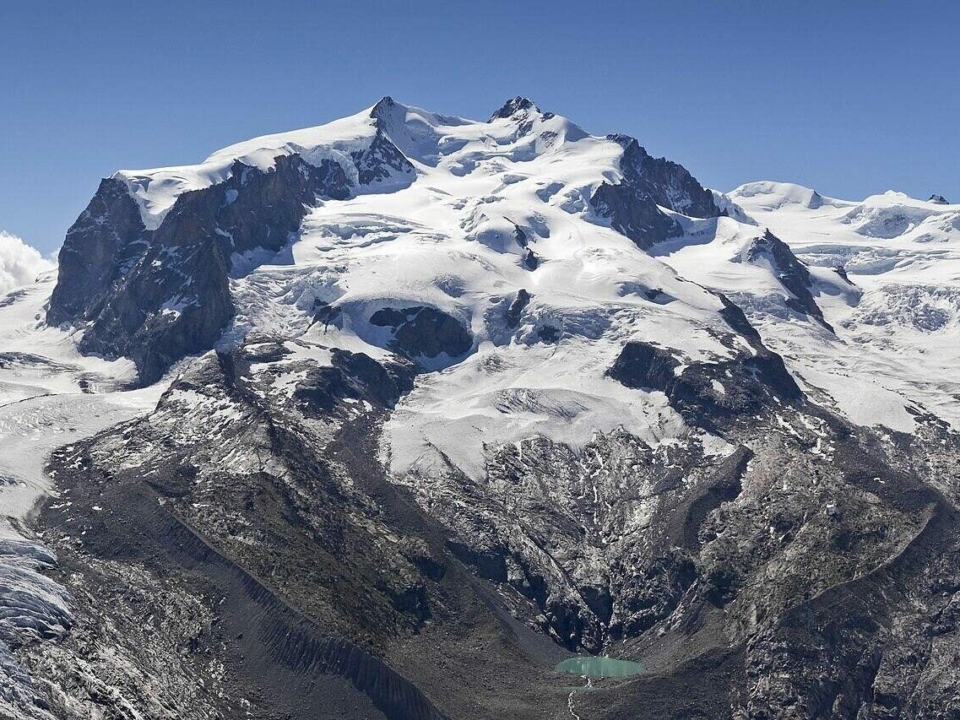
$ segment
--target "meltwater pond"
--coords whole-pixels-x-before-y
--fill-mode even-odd
[[[593,677],[625,677],[642,673],[644,669],[643,665],[636,662],[605,657],[587,656],[567,658],[555,666],[554,670],[580,676]]]

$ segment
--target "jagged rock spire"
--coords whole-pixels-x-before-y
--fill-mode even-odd
[[[500,108],[491,116],[490,121],[498,119],[504,119],[512,117],[518,113],[531,111],[539,113],[540,111],[537,105],[527,98],[521,96],[517,96],[506,101],[502,107]]]

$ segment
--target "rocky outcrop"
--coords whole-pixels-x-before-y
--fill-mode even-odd
[[[539,108],[529,99],[521,96],[517,96],[506,101],[503,106],[493,113],[490,118],[491,122],[498,119],[509,119],[520,113],[539,112]]]
[[[431,307],[416,306],[401,309],[385,308],[377,311],[370,318],[370,324],[391,329],[393,337],[389,344],[397,352],[414,360],[422,358],[434,359],[443,354],[451,358],[463,355],[472,347],[473,339],[469,331],[457,320],[444,312]]]
[[[117,179],[104,179],[89,204],[68,231],[58,257],[59,271],[58,282],[53,292],[47,314],[47,321],[54,324],[86,319],[107,301],[114,285],[123,274],[131,269],[145,253],[149,240],[138,206],[129,193],[125,183]]]
[[[607,374],[627,387],[658,390],[666,394],[672,406],[696,424],[711,426],[717,420],[733,416],[754,414],[777,405],[799,401],[804,395],[785,367],[781,357],[765,349],[752,355],[742,354],[732,360],[690,363],[684,365],[669,351],[641,341],[631,341],[624,348]]]
[[[351,158],[357,167],[358,181],[361,186],[373,185],[394,178],[399,178],[405,183],[412,182],[415,177],[415,169],[409,160],[389,137],[389,127],[399,107],[391,97],[384,97],[371,109],[371,117],[375,120],[376,132],[372,141],[367,148],[351,153]]]
[[[833,329],[826,321],[811,291],[814,284],[808,268],[795,256],[788,245],[767,230],[764,235],[754,240],[747,248],[743,260],[751,263],[766,262],[776,274],[777,279],[790,294],[785,300],[785,304],[794,311],[810,317],[833,333]]]
[[[689,172],[680,165],[661,158],[652,158],[635,139],[621,135],[607,136],[621,145],[623,153],[620,163],[622,179],[618,184],[603,183],[595,190],[590,202],[598,215],[608,219],[614,228],[634,241],[640,248],[647,249],[660,241],[683,234],[678,222],[662,211],[661,207],[693,217],[706,218],[721,215],[711,192],[703,188]]]
[[[46,315],[51,325],[68,323],[84,327],[80,350],[110,357],[127,356],[135,360],[142,383],[152,383],[180,358],[210,349],[234,313],[228,282],[231,272],[246,271],[260,259],[276,253],[292,241],[308,208],[319,199],[346,199],[355,185],[340,161],[326,159],[306,161],[300,154],[279,155],[267,171],[235,161],[225,180],[205,188],[181,194],[156,228],[148,231],[123,179],[104,179],[92,201],[69,230],[60,257],[59,278]],[[408,184],[416,177],[414,167],[386,134],[394,102],[386,97],[372,110],[376,131],[368,146],[350,153],[351,170],[360,186],[375,186],[393,178]]]
[[[85,327],[80,349],[110,357],[129,356],[135,361],[142,382],[156,381],[170,365],[186,355],[210,348],[234,312],[228,282],[233,256],[259,250],[278,252],[298,229],[307,207],[321,197],[346,198],[351,187],[340,165],[326,160],[315,167],[296,155],[277,157],[273,168],[267,172],[236,162],[227,181],[180,196],[156,230],[146,230],[136,205],[120,180],[104,180],[93,200],[68,233],[61,255],[59,278],[47,315],[48,323],[74,323]]]
[[[517,293],[507,310],[506,317],[507,328],[514,329],[518,327],[524,310],[530,302],[532,298],[531,294],[525,289],[521,288]]]

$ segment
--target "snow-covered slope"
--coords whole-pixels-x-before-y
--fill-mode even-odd
[[[464,326],[473,339],[463,356],[418,357],[423,366],[438,370],[400,407],[388,429],[392,460],[399,473],[446,454],[473,477],[483,474],[483,443],[520,441],[541,432],[581,444],[597,431],[610,431],[630,417],[653,443],[682,431],[682,424],[655,395],[624,402],[619,384],[604,375],[625,342],[636,337],[674,347],[693,360],[731,355],[716,335],[731,331],[719,314],[722,302],[701,288],[685,281],[594,215],[588,201],[602,179],[618,180],[619,144],[588,136],[564,119],[524,111],[486,123],[436,118],[414,110],[399,110],[391,133],[417,168],[417,182],[389,194],[361,194],[345,201],[323,201],[306,215],[298,240],[278,257],[231,284],[238,312],[223,341],[227,345],[253,329],[295,334],[323,344],[382,355],[392,336],[368,320],[384,308],[425,306],[439,310]],[[334,321],[314,322],[319,307],[337,308]]]
[[[794,602],[793,580],[816,597],[899,556],[945,501],[924,485],[931,458],[951,464],[960,386],[952,363],[960,344],[960,206],[888,193],[858,203],[832,199],[793,184],[751,183],[726,194],[705,190],[682,166],[652,157],[631,137],[590,135],[570,121],[515,97],[484,122],[440,115],[385,99],[356,115],[321,126],[234,144],[191,166],[119,172],[106,181],[66,237],[55,286],[51,274],[0,299],[0,494],[9,548],[0,570],[13,568],[54,636],[64,636],[71,618],[66,593],[37,573],[55,560],[23,524],[37,498],[49,492],[56,542],[80,569],[90,560],[74,550],[72,502],[85,527],[158,530],[148,510],[170,514],[218,554],[217,572],[230,563],[285,599],[299,612],[322,609],[349,638],[395,659],[413,651],[391,623],[430,635],[422,607],[432,601],[443,630],[443,564],[462,563],[494,589],[482,602],[570,650],[666,653],[665,667],[692,651],[677,635],[712,627],[696,643],[743,642]],[[319,572],[371,578],[372,588],[345,584],[329,597],[307,585],[284,542],[318,543]],[[925,501],[902,502],[890,487],[853,488],[865,459],[908,476]],[[113,703],[138,695],[113,675],[119,655],[99,647]],[[78,497],[59,497],[44,469],[49,452],[62,445],[55,464]],[[151,644],[138,673],[163,672],[163,648]],[[823,541],[831,533],[837,495],[847,502],[842,537]],[[771,635],[754,647],[764,663],[782,646]],[[134,575],[146,596],[159,586],[139,566]],[[33,692],[22,677],[16,693],[0,697],[13,705]],[[143,506],[109,494],[111,486],[145,499]],[[397,511],[397,487],[417,508]],[[369,627],[354,618],[382,605]],[[934,479],[937,492],[955,493],[947,480]],[[356,541],[332,547],[344,532]]]
[[[764,263],[744,263],[743,252],[758,234],[758,228],[728,219],[690,223],[687,237],[658,247],[657,254],[684,276],[729,294],[746,309],[768,342],[786,358],[794,371],[808,385],[824,390],[853,421],[866,425],[878,423],[909,433],[914,428],[911,411],[933,412],[957,427],[960,422],[960,382],[953,363],[960,344],[960,205],[925,202],[892,191],[857,203],[825,197],[811,189],[784,183],[760,182],[743,185],[724,197],[760,228],[769,228],[809,268],[815,300],[834,333],[807,321],[784,305],[783,299],[791,295],[776,278],[781,271]]]

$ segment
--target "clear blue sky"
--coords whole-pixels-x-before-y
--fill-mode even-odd
[[[484,119],[509,96],[521,94],[597,133],[621,131],[638,137],[650,152],[683,162],[705,185],[725,190],[754,179],[797,181],[834,196],[855,198],[892,188],[925,197],[934,191],[960,201],[960,3],[875,1],[737,2],[473,1],[300,2],[292,0],[156,2],[0,0],[0,226],[46,251],[54,250],[103,177],[117,170],[196,162],[219,147],[257,135],[322,123],[369,106],[383,95],[440,112]]]

